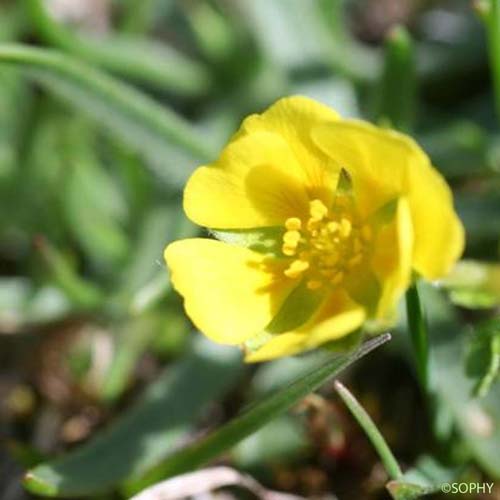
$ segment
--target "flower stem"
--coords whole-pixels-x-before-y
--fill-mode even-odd
[[[371,442],[383,463],[385,469],[392,480],[400,479],[403,475],[398,463],[384,438],[369,415],[356,399],[352,393],[342,384],[338,380],[335,383],[335,389]]]
[[[406,306],[408,326],[413,347],[416,358],[417,372],[422,388],[426,391],[428,388],[428,364],[429,352],[428,329],[422,305],[420,299],[417,284],[415,283],[406,291]]]

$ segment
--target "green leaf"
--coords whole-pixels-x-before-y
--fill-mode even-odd
[[[248,469],[259,466],[279,463],[284,464],[294,462],[304,456],[308,449],[308,438],[306,430],[304,426],[296,416],[291,416],[285,414],[273,420],[253,434],[239,443],[234,449],[231,454],[236,466]]]
[[[405,28],[399,26],[394,28],[389,32],[385,42],[385,58],[383,72],[379,89],[378,117],[383,121],[388,120],[391,127],[400,130],[411,130],[414,121],[416,98],[416,77],[415,58],[412,38]]]
[[[493,385],[488,395],[481,399],[472,398],[474,381],[466,376],[464,366],[466,362],[469,330],[458,319],[454,310],[441,294],[426,285],[420,289],[422,299],[426,306],[430,334],[429,383],[429,391],[432,397],[433,407],[436,411],[434,421],[435,432],[440,440],[450,448],[459,444],[465,444],[467,454],[473,457],[488,474],[495,478],[500,478],[500,427],[494,423],[500,420],[500,385]]]
[[[197,468],[217,457],[222,453],[253,433],[290,408],[311,392],[316,390],[329,379],[336,376],[343,370],[376,348],[390,340],[390,334],[385,334],[368,341],[355,351],[345,355],[333,356],[329,360],[318,365],[313,369],[290,384],[276,391],[253,404],[248,410],[235,418],[205,438],[173,454],[155,470],[148,474],[144,482],[133,484],[133,490],[140,490],[162,478],[174,476]]]
[[[406,293],[406,306],[408,325],[410,336],[416,361],[416,366],[421,385],[424,390],[427,390],[428,384],[429,339],[428,328],[424,313],[424,309],[419,296],[419,293],[416,282],[410,286]]]
[[[477,309],[490,308],[500,305],[500,265],[496,263],[483,262],[471,260],[462,260],[456,264],[452,271],[441,281],[441,285],[450,291],[450,298],[456,304],[469,309]]]
[[[40,236],[36,241],[37,248],[45,262],[52,277],[59,287],[65,294],[78,308],[84,309],[94,309],[103,301],[103,295],[101,290],[91,282],[85,280],[77,274],[70,261],[47,240]]]
[[[388,482],[386,487],[394,500],[415,500],[427,495],[441,491],[441,485],[451,483],[457,480],[460,476],[462,470],[459,466],[450,468],[444,466],[431,456],[422,456],[417,461],[416,466],[410,469],[400,478]]]
[[[184,184],[197,162],[207,160],[216,156],[216,151],[200,133],[181,117],[171,110],[157,103],[146,95],[84,63],[55,51],[14,44],[2,44],[0,48],[0,63],[15,63],[28,70],[28,74],[52,93],[67,102],[81,112],[109,130],[144,157],[153,171],[163,182],[179,187]]]
[[[307,288],[306,280],[303,280],[286,298],[283,304],[269,325],[266,327],[266,331],[273,334],[292,331],[309,320],[312,315],[317,311],[320,305],[325,298],[325,294],[323,290],[311,290]]]
[[[170,47],[144,38],[110,35],[103,39],[89,37],[84,37],[53,19],[44,6],[41,0],[28,0],[27,5],[32,21],[39,33],[49,43],[68,52],[121,76],[157,86],[162,89],[184,96],[195,96],[203,94],[209,90],[211,83],[211,76],[205,67]]]
[[[192,426],[209,404],[218,399],[237,382],[242,369],[240,352],[236,349],[218,346],[201,338],[197,338],[190,355],[182,361],[168,369],[149,389],[142,400],[122,418],[88,443],[53,462],[39,465],[27,473],[24,483],[27,489],[33,493],[46,496],[86,496],[110,489],[134,474],[141,474],[156,464],[183,442],[192,430]]]
[[[500,371],[500,318],[496,318],[488,321],[479,326],[475,330],[475,335],[471,342],[470,348],[468,354],[466,367],[468,376],[475,380],[474,394],[478,397],[482,398],[486,396],[490,390],[492,385],[498,378]]]

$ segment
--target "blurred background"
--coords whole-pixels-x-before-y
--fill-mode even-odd
[[[423,397],[417,383],[403,318],[392,343],[354,366],[343,378],[378,425],[404,469],[418,466],[421,473],[442,482],[451,476],[479,482],[500,479],[500,392],[496,381],[494,341],[500,334],[489,326],[500,301],[500,139],[482,10],[489,2],[410,0],[0,0],[0,499],[11,500],[34,498],[20,483],[24,471],[69,451],[60,495],[104,500],[125,498],[162,477],[161,462],[174,448],[230,419],[245,405],[307,369],[311,356],[277,361],[257,366],[243,366],[238,351],[204,342],[183,314],[181,300],[171,289],[161,254],[167,242],[200,233],[182,214],[181,194],[184,182],[198,164],[214,157],[245,115],[262,110],[279,97],[301,93],[332,106],[346,117],[360,117],[406,130],[418,140],[454,189],[456,206],[467,230],[466,260],[438,287],[424,289],[423,297],[431,327],[434,391],[432,398]],[[329,386],[227,452],[222,462],[251,475],[266,487],[310,498],[358,500],[390,498],[384,487],[388,477],[368,441]],[[236,487],[217,498],[251,498]],[[500,498],[498,485],[492,494],[468,498]],[[493,369],[487,388],[477,389]]]

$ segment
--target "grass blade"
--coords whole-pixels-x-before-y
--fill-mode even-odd
[[[14,63],[29,71],[29,75],[42,85],[50,92],[61,98],[98,123],[104,125],[115,135],[142,155],[162,180],[178,187],[183,185],[197,162],[206,160],[215,156],[216,152],[203,135],[179,115],[140,92],[89,65],[53,50],[41,49],[18,44],[0,44],[0,63]],[[185,168],[178,168],[179,160],[184,162]]]
[[[409,331],[416,359],[417,371],[422,388],[425,392],[428,387],[428,368],[429,350],[428,329],[418,291],[417,285],[413,284],[406,292],[406,306]]]
[[[201,64],[191,60],[179,52],[168,46],[143,38],[124,36],[109,36],[103,39],[94,39],[90,36],[85,38],[77,34],[52,18],[41,0],[28,0],[27,5],[31,19],[39,34],[49,43],[61,49],[124,77],[147,83],[183,96],[197,96],[205,93],[209,90],[211,83],[211,76],[205,67]]]
[[[380,457],[389,476],[394,480],[401,477],[402,473],[398,463],[384,438],[371,418],[349,390],[337,380],[335,383],[335,389],[371,442]]]
[[[162,478],[175,476],[197,468],[205,464],[253,433],[274,418],[289,409],[309,393],[317,389],[330,378],[335,376],[350,365],[390,339],[390,334],[384,334],[368,341],[352,353],[331,358],[315,368],[289,385],[265,397],[253,405],[245,412],[203,439],[187,447],[172,455],[152,473],[148,476],[146,484],[134,485],[134,490],[137,486],[139,490],[152,483]]]

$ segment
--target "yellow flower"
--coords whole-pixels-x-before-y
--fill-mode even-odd
[[[184,209],[189,218],[197,224],[208,227],[219,240],[200,238],[177,241],[167,247],[165,255],[175,289],[184,297],[187,314],[201,331],[214,341],[225,344],[245,344],[247,361],[260,361],[304,351],[354,332],[367,321],[382,322],[392,318],[398,300],[408,287],[413,270],[429,280],[444,276],[463,252],[464,230],[454,210],[450,189],[419,146],[407,136],[360,121],[342,119],[331,109],[305,97],[291,97],[280,100],[262,114],[248,117],[213,164],[198,168],[189,180],[184,193]]]

